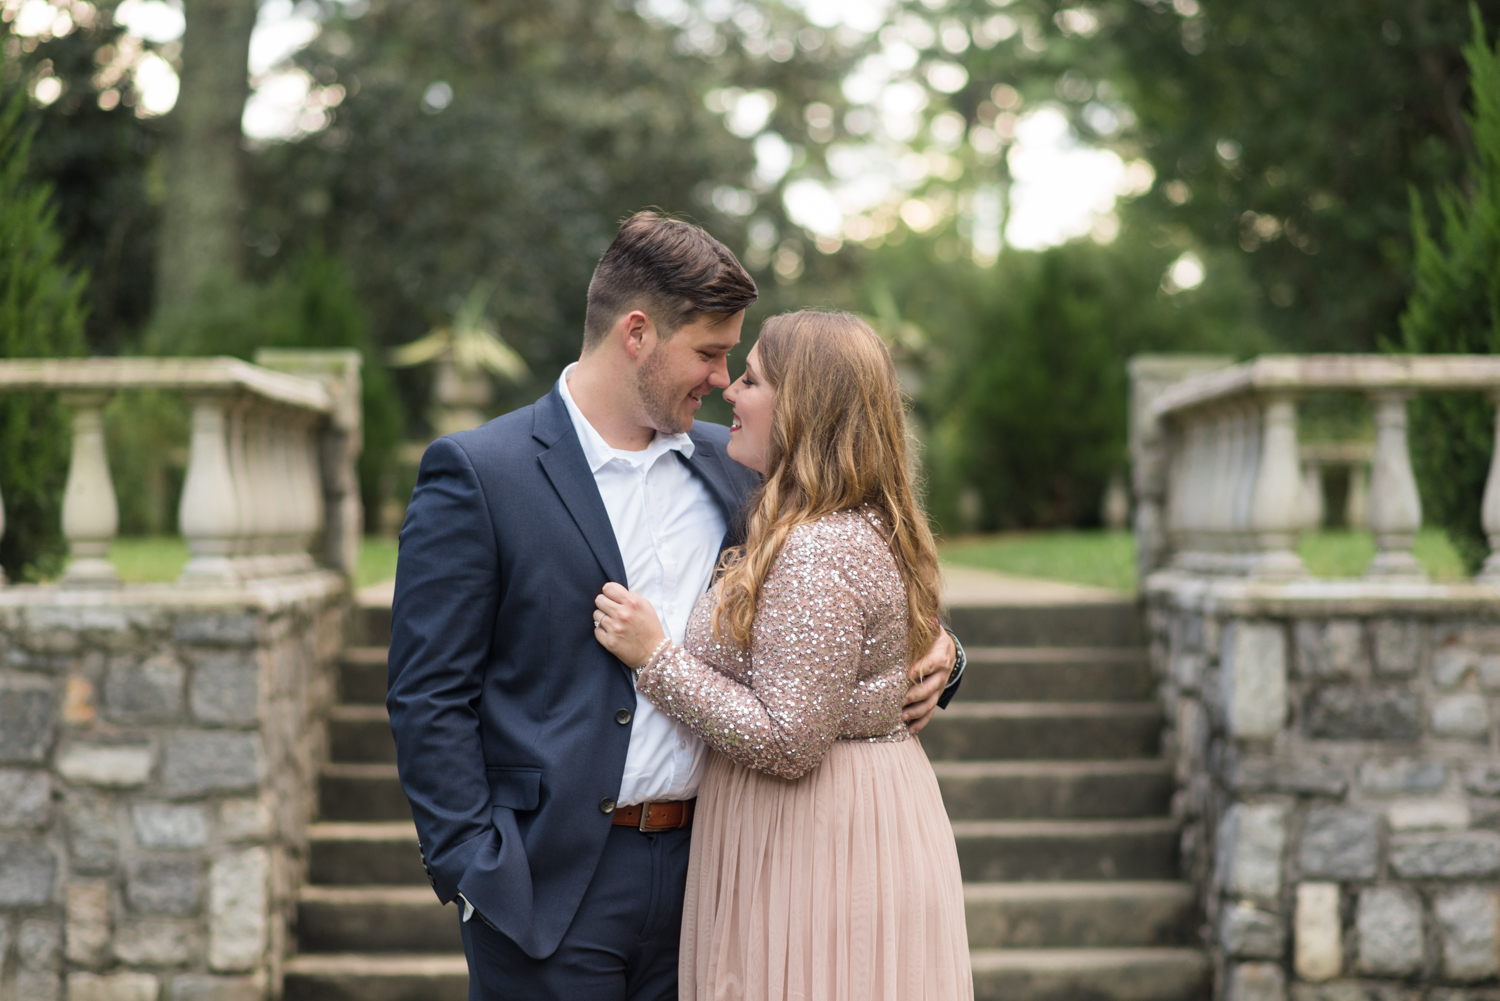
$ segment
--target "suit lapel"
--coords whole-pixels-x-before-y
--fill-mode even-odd
[[[555,388],[537,404],[533,436],[548,447],[538,455],[538,460],[584,537],[609,580],[629,586],[611,521],[561,396]]]
[[[678,451],[679,458],[688,466],[689,470],[707,485],[711,494],[720,507],[728,525],[738,513],[739,499],[733,492],[722,464],[724,459],[711,441],[689,435],[694,443],[693,455],[689,457]]]
[[[690,437],[694,443],[694,454],[690,458],[678,453],[680,459],[686,463],[691,472],[707,485],[711,494],[719,505],[724,516],[727,531],[720,547],[720,551],[739,544],[742,540],[741,512],[742,498],[735,489],[724,464],[728,459],[713,442],[690,432]]]

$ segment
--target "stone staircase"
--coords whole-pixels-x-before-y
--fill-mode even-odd
[[[438,904],[422,867],[409,806],[398,782],[394,745],[385,708],[389,607],[362,605],[355,629],[362,644],[346,649],[339,667],[339,701],[328,717],[330,760],[319,781],[319,818],[310,828],[308,884],[301,890],[297,909],[296,952],[286,963],[285,1001],[467,1001],[468,979],[455,909]]]
[[[968,647],[969,663],[961,695],[922,735],[937,774],[958,842],[977,998],[1010,1001],[1194,1001],[1207,996],[1210,973],[1207,954],[1197,947],[1199,918],[1193,887],[1178,880],[1178,827],[1168,814],[1173,781],[1170,763],[1158,756],[1161,722],[1135,604],[1119,600],[1054,605],[953,608],[953,625]]]
[[[1161,723],[1133,603],[1097,602],[1051,606],[955,608],[954,625],[969,647],[970,662],[961,697],[922,735],[953,821],[964,879],[977,997],[1021,1001],[1196,1001],[1205,995],[1209,963],[1196,942],[1198,918],[1192,889],[1177,880],[1177,827],[1167,814],[1173,783],[1169,765],[1157,755]],[[361,645],[347,649],[340,666],[340,703],[329,716],[330,762],[321,778],[319,819],[310,829],[309,879],[298,900],[297,952],[286,964],[286,1001],[464,1001],[467,979],[455,910],[437,905],[422,871],[408,806],[398,784],[384,702],[389,610],[378,605],[361,608]]]

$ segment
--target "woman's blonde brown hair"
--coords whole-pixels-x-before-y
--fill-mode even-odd
[[[804,311],[769,318],[760,331],[757,350],[761,374],[776,393],[765,481],[748,503],[745,546],[727,552],[721,564],[721,591],[713,629],[748,649],[756,605],[766,576],[792,529],[835,512],[870,505],[881,517],[889,546],[905,586],[909,612],[908,651],[913,662],[929,649],[938,630],[939,580],[933,536],[914,495],[902,394],[888,349],[866,323],[848,313]]]

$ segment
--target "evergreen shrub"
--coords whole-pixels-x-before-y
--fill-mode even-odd
[[[57,230],[49,186],[29,182],[26,176],[33,132],[27,122],[27,95],[19,82],[7,92],[0,87],[0,358],[77,356],[84,353],[85,277],[75,273],[63,259],[63,241]],[[67,550],[61,531],[61,506],[71,442],[68,412],[52,394],[0,393],[0,492],[5,508],[5,535],[0,541],[0,566],[13,581],[34,580],[57,573]]]
[[[1140,352],[1205,351],[1244,355],[1262,347],[1261,335],[1247,318],[1253,315],[1248,292],[1233,264],[1219,256],[1207,261],[1207,279],[1201,287],[1169,294],[1162,287],[1164,274],[1183,248],[1156,247],[1127,233],[1108,246],[1082,239],[1038,252],[1006,249],[994,266],[922,261],[923,246],[915,240],[877,252],[876,270],[895,289],[903,317],[926,332],[938,358],[918,401],[927,428],[928,513],[945,532],[1092,527],[1100,523],[1101,501],[1112,476],[1127,477],[1128,358]],[[962,498],[977,496],[977,512]]]
[[[1434,196],[1441,235],[1435,236],[1419,193],[1412,192],[1415,283],[1401,322],[1401,349],[1415,353],[1494,354],[1500,347],[1500,55],[1489,43],[1479,10],[1471,6],[1474,36],[1463,52],[1471,75],[1472,110],[1466,117],[1473,144],[1468,176],[1463,186],[1439,189]],[[1495,405],[1472,393],[1419,396],[1411,409],[1410,448],[1424,507],[1424,522],[1445,530],[1471,574],[1483,563],[1488,547],[1481,525],[1480,508],[1494,445]]]

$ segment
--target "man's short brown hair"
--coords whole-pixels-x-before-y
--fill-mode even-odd
[[[619,316],[637,308],[649,315],[663,337],[668,337],[700,314],[718,314],[726,318],[747,308],[759,295],[754,281],[730,251],[700,227],[644,210],[627,218],[597,266],[589,286],[583,348],[588,351],[603,340]]]

